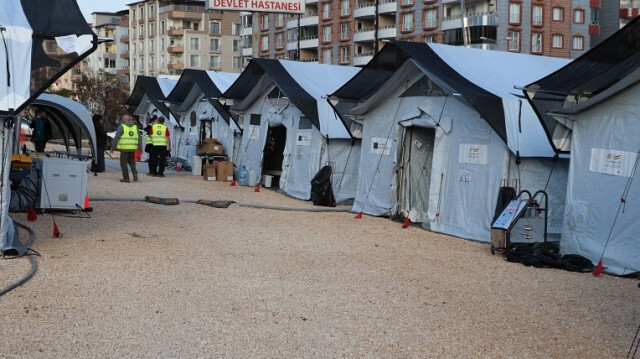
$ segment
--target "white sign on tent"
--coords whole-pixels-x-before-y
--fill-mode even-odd
[[[636,161],[637,153],[625,151],[614,150],[610,149],[592,148],[591,153],[590,165],[589,167],[590,171],[613,175],[619,176],[630,177],[632,174],[634,165]]]

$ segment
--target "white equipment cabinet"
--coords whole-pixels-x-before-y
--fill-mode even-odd
[[[80,210],[84,209],[84,202],[87,192],[87,166],[85,162],[77,160],[60,158],[43,158],[33,160],[33,170],[38,171],[40,181],[39,185],[40,195],[39,208],[43,210],[53,209],[54,210]]]

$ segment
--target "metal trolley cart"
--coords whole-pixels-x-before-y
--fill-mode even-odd
[[[529,191],[523,190],[507,205],[500,215],[494,222],[491,227],[494,233],[497,231],[500,235],[492,235],[491,247],[492,255],[496,252],[503,252],[511,247],[515,243],[528,243],[547,242],[548,208],[548,198],[547,193],[543,190],[539,190],[532,195]]]

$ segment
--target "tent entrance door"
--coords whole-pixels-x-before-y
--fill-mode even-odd
[[[427,214],[429,201],[430,177],[431,173],[435,136],[435,129],[415,126],[404,127],[404,133],[399,152],[399,169],[397,173],[397,178],[398,188],[397,193],[398,211],[397,215],[406,218],[408,217],[412,222],[417,223],[427,222],[428,218]]]
[[[272,187],[278,187],[280,177],[282,173],[282,166],[284,155],[284,151],[286,143],[287,133],[286,127],[282,125],[271,127],[268,128],[267,136],[263,153],[263,158],[262,175],[272,176]]]

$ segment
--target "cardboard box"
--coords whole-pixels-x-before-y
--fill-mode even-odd
[[[217,181],[228,182],[229,182],[233,181],[233,163],[229,161],[218,161],[220,162],[216,162],[217,172]]]
[[[198,145],[196,150],[198,155],[204,154],[215,155],[219,155],[223,154],[223,148],[222,144],[215,139],[204,139],[203,144]]]
[[[205,164],[202,170],[203,176],[205,180],[210,181],[216,181],[217,179],[216,170],[217,172],[216,166],[213,164]]]

